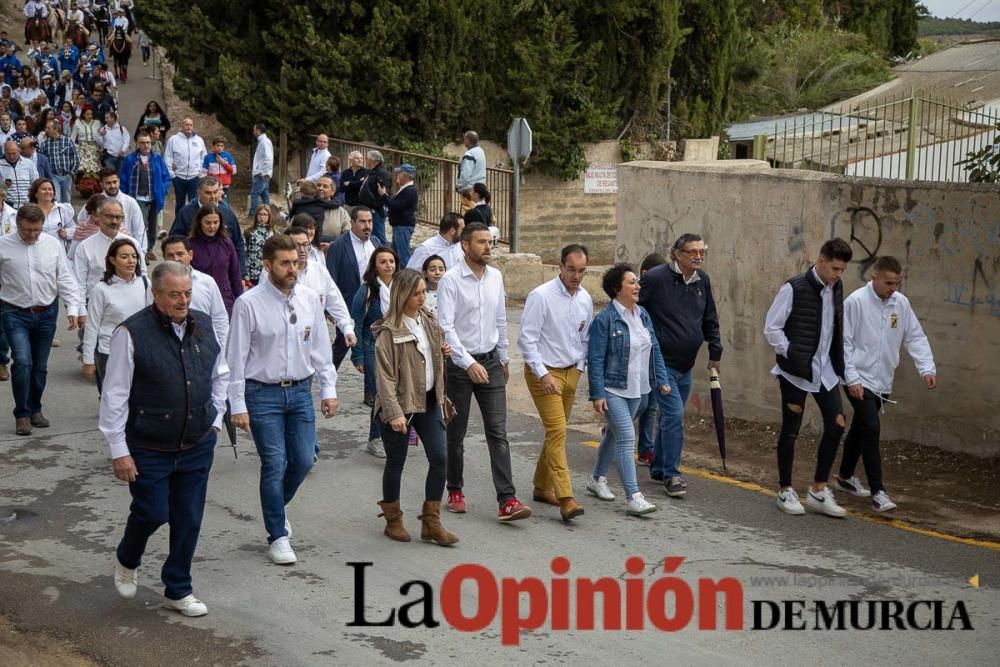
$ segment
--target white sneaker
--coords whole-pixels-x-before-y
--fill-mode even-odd
[[[826,485],[821,492],[816,492],[810,487],[807,495],[806,504],[813,511],[833,517],[842,518],[848,513],[842,507],[838,505],[830,488]]]
[[[114,581],[117,592],[124,598],[131,599],[136,595],[137,589],[137,569],[129,569],[119,563],[116,556],[115,559]]]
[[[588,492],[602,500],[609,501],[613,501],[616,497],[610,490],[607,483],[607,478],[603,476],[596,478],[590,476],[586,487]]]
[[[383,459],[386,458],[383,444],[381,439],[370,439],[366,446],[366,452],[375,457]]]
[[[641,516],[656,511],[656,506],[645,499],[641,492],[635,492],[628,501],[626,514],[634,516]]]
[[[280,537],[270,544],[268,554],[273,563],[281,565],[288,565],[297,562],[297,558],[293,550],[287,537]]]
[[[207,606],[202,602],[190,594],[178,600],[173,600],[165,597],[163,605],[165,608],[177,611],[185,616],[192,617],[205,616],[208,612]]]
[[[872,498],[872,503],[873,509],[877,512],[885,512],[893,510],[897,508],[897,505],[888,496],[884,491],[878,491]]]
[[[836,488],[857,497],[871,497],[871,491],[865,488],[859,477],[855,476],[848,478],[841,478],[839,475],[835,477]]]
[[[804,515],[805,511],[796,492],[790,487],[780,490],[777,499],[777,506],[783,511],[792,515]]]
[[[284,523],[284,527],[286,531],[286,537],[291,541],[293,533],[291,525],[287,518],[286,518]]]

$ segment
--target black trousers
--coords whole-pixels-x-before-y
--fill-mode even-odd
[[[887,396],[881,397],[865,388],[863,398],[859,400],[847,395],[854,411],[852,421],[844,442],[844,449],[839,476],[845,478],[853,477],[859,458],[863,459],[865,473],[873,495],[884,490],[879,442],[880,436],[880,410]]]
[[[405,415],[419,436],[429,465],[425,483],[425,500],[433,502],[441,500],[445,486],[447,449],[446,440],[446,430],[441,411],[436,398],[436,392],[432,389],[426,396],[425,412]],[[386,459],[382,480],[383,502],[393,502],[399,499],[401,479],[409,448],[408,437],[408,429],[401,433],[394,431],[387,421],[381,426],[381,437],[384,444]]]
[[[836,388],[829,390],[823,387],[817,392],[808,392],[801,390],[783,377],[779,376],[782,406],[782,424],[778,439],[777,452],[779,475],[779,484],[782,488],[792,486],[792,474],[795,444],[802,422],[807,395],[811,393],[822,414],[823,422],[823,431],[817,453],[817,461],[814,478],[815,482],[826,483],[835,460],[838,446],[845,428],[837,420],[843,416],[842,401]]]

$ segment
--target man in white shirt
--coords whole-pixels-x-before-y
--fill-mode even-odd
[[[351,209],[351,231],[338,237],[328,249],[326,261],[327,268],[345,303],[351,303],[361,283],[362,276],[375,249],[372,240],[373,216],[371,211],[367,206],[359,205]],[[338,367],[351,347],[345,339],[343,334],[338,331],[333,347],[333,364]]]
[[[498,518],[501,522],[529,518],[532,510],[516,498],[506,426],[507,407],[505,386],[509,377],[509,365],[504,286],[500,271],[488,265],[491,255],[492,236],[485,225],[475,223],[465,226],[462,237],[464,261],[446,272],[438,286],[438,319],[452,354],[446,365],[448,393],[458,413],[447,426],[448,453],[447,480],[449,511],[460,513],[466,512],[463,475],[464,469],[464,445],[473,394],[480,407],[488,447],[493,479],[499,505]]]
[[[6,192],[6,186],[0,181],[0,224],[0,239],[4,236],[14,234],[16,229],[16,210],[7,204],[5,200]],[[10,363],[10,349],[4,329],[0,321],[0,381],[6,381],[10,379],[10,374],[7,367]]]
[[[844,451],[839,475],[834,480],[838,488],[859,497],[871,497],[874,510],[881,513],[895,509],[896,505],[886,493],[882,479],[881,458],[879,447],[880,417],[892,391],[893,376],[899,361],[899,348],[905,345],[928,389],[936,389],[936,368],[929,342],[907,298],[899,290],[903,265],[893,256],[882,256],[872,266],[871,281],[848,296],[844,303],[844,345],[845,365],[844,382],[848,399],[855,411],[844,444]],[[866,489],[854,472],[858,461],[862,456],[870,490]]]
[[[353,347],[356,342],[353,319],[344,299],[325,266],[309,261],[310,244],[307,229],[294,226],[289,228],[284,232],[295,242],[298,256],[298,267],[299,273],[297,285],[308,287],[316,292],[325,311],[346,340],[348,346]]]
[[[477,182],[486,183],[486,158],[485,153],[479,145],[478,133],[470,130],[465,133],[463,140],[464,145],[467,149],[460,160],[456,182],[456,192],[461,192],[471,189]]]
[[[523,354],[525,379],[545,430],[544,445],[539,455],[534,476],[533,500],[560,507],[561,519],[568,521],[584,513],[584,508],[575,502],[566,453],[566,429],[574,401],[579,378],[586,366],[589,327],[593,317],[593,300],[581,284],[588,265],[588,251],[583,245],[571,244],[562,249],[558,276],[531,291],[526,300],[522,316],[518,347]]]
[[[23,204],[28,203],[28,195],[31,185],[38,177],[37,167],[32,161],[21,156],[19,144],[15,141],[9,140],[4,145],[4,155],[0,162],[0,179],[5,183],[7,190],[6,200],[13,208],[20,208]]]
[[[193,120],[189,117],[182,119],[181,131],[171,136],[166,142],[163,155],[173,182],[176,200],[175,205],[175,215],[188,201],[196,199],[200,172],[207,149],[201,137],[195,133]]]
[[[302,181],[317,182],[322,175],[327,174],[326,165],[330,155],[328,148],[329,140],[327,135],[320,133],[315,140],[315,145],[310,155],[310,158],[305,177],[299,181],[300,185]]]
[[[83,240],[76,249],[72,266],[75,279],[80,287],[85,304],[93,287],[102,279],[106,266],[107,252],[113,242],[119,238],[127,239],[135,245],[139,256],[139,264],[144,274],[146,268],[138,242],[128,234],[121,232],[124,216],[121,204],[110,198],[105,198],[99,205],[93,216],[94,221],[98,224],[100,231]]]
[[[439,223],[439,233],[421,243],[413,252],[405,268],[407,268],[423,272],[423,263],[430,257],[436,255],[443,259],[446,270],[451,268],[464,260],[461,243],[461,235],[464,228],[464,219],[456,213],[446,213]]]
[[[812,395],[822,413],[823,431],[819,444],[813,484],[809,489],[805,504],[812,510],[834,517],[843,517],[847,512],[838,505],[827,482],[845,426],[842,403],[837,387],[844,372],[843,319],[843,286],[841,277],[852,257],[851,245],[837,237],[824,243],[815,266],[783,283],[767,314],[764,331],[767,341],[775,350],[777,363],[770,373],[778,378],[781,394],[782,424],[778,439],[779,492],[777,502],[779,509],[795,516],[805,512],[791,483],[795,444],[801,424],[807,395]]]
[[[317,437],[311,387],[314,375],[318,378],[322,414],[331,418],[337,410],[336,385],[337,374],[332,362],[330,341],[322,306],[316,293],[307,287],[298,286],[298,254],[293,240],[285,234],[269,237],[262,249],[264,273],[259,284],[242,295],[235,301],[227,349],[227,359],[231,372],[229,391],[233,425],[246,431],[252,432],[261,462],[260,492],[263,515],[268,537],[270,559],[277,564],[287,565],[297,561],[290,543],[291,527],[286,518],[285,508],[312,467],[316,449]]]
[[[169,523],[169,552],[160,576],[165,586],[163,606],[189,617],[206,615],[208,607],[193,595],[191,568],[201,526],[210,472],[224,409],[228,372],[220,346],[204,313],[190,310],[191,284],[188,269],[179,263],[167,261],[158,265],[151,275],[153,303],[127,319],[112,334],[98,425],[110,447],[114,477],[128,483],[132,501],[124,533],[115,553],[114,587],[123,598],[133,598],[137,590],[137,573],[149,538],[165,523]]]
[[[59,240],[42,232],[45,215],[37,205],[27,204],[18,209],[15,233],[0,237],[0,321],[10,346],[13,363],[11,379],[17,435],[31,435],[33,427],[46,428],[51,424],[42,414],[42,397],[46,384],[48,359],[57,324],[59,297],[66,302],[69,331],[83,324],[85,319],[79,286],[70,272],[63,245]]]
[[[270,204],[269,187],[270,181],[273,171],[273,145],[266,133],[266,129],[262,123],[254,124],[253,133],[256,139],[256,147],[253,155],[252,172],[252,183],[248,219],[252,219],[260,203]]]
[[[106,168],[110,167],[114,168],[116,174],[120,173],[122,164],[131,144],[131,136],[128,129],[119,123],[117,113],[113,111],[106,114],[106,124],[98,132],[103,149],[103,166]]]
[[[142,209],[134,198],[120,190],[120,180],[119,173],[114,167],[105,167],[100,170],[99,175],[102,190],[105,196],[118,202],[121,206],[125,216],[124,229],[131,237],[135,239],[141,248],[147,248],[147,226],[142,214]]]
[[[192,282],[191,309],[206,313],[212,321],[212,327],[220,344],[224,350],[227,343],[229,330],[229,317],[217,283],[212,277],[191,267],[194,254],[187,236],[167,236],[160,245],[164,260],[174,261],[182,264],[190,269]]]

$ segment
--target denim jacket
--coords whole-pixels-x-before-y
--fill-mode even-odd
[[[588,376],[591,400],[607,399],[606,388],[623,389],[627,386],[630,346],[630,338],[628,325],[619,314],[612,300],[594,319],[589,330]],[[650,333],[652,345],[650,352],[650,390],[669,383],[666,369],[652,324],[651,319],[645,309],[637,305],[642,323]]]
[[[368,288],[363,282],[354,296],[350,310],[355,326],[355,330],[358,341],[351,351],[351,360],[354,365],[363,364],[367,365],[375,363],[375,335],[371,328],[374,323],[382,319],[381,301],[378,295],[373,298],[370,304],[366,304],[369,292]]]

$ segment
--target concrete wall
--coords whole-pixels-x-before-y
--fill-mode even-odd
[[[767,374],[775,359],[762,334],[763,320],[775,293],[784,279],[809,267],[823,241],[835,235],[851,241],[855,254],[844,280],[848,292],[864,284],[875,257],[893,254],[903,263],[905,274],[902,290],[910,299],[929,337],[938,365],[939,389],[924,389],[907,354],[903,351],[892,398],[899,404],[887,406],[883,421],[883,439],[903,439],[986,456],[1000,455],[1000,295],[1000,190],[997,186],[893,181],[835,176],[805,171],[770,170],[765,163],[747,160],[707,164],[635,162],[619,166],[619,195],[616,258],[636,262],[650,251],[666,252],[674,238],[685,231],[703,234],[711,251],[705,266],[711,275],[720,314],[724,352],[722,374],[727,416],[775,422],[780,420],[777,383]],[[704,360],[699,360],[695,373],[695,391],[688,409],[709,412]],[[811,403],[807,411],[815,421],[816,408]],[[802,455],[814,456],[810,447]]]

